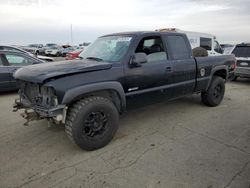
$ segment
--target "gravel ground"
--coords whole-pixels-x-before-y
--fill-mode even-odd
[[[91,152],[83,151],[69,141],[62,126],[55,125],[48,127],[46,121],[33,122],[27,127],[22,126],[24,120],[16,113],[11,112],[11,107],[16,94],[12,93],[0,94],[0,102],[1,106],[0,117],[0,187],[100,187],[126,187],[137,188],[141,187],[200,188],[249,188],[250,184],[250,80],[241,80],[236,82],[227,84],[225,99],[221,105],[215,108],[211,108],[201,105],[199,95],[194,95],[173,101],[167,102],[162,94],[149,94],[130,99],[128,110],[120,119],[120,128],[114,140],[104,148]]]

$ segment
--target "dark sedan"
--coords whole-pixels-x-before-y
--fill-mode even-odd
[[[36,58],[24,53],[12,51],[0,50],[0,92],[5,91],[17,90],[18,88],[18,86],[14,78],[13,79],[13,74],[17,69],[22,67],[25,66],[35,64],[44,63],[44,61],[42,61]]]

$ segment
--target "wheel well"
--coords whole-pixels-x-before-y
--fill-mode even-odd
[[[226,70],[222,69],[223,70],[219,70],[214,73],[214,76],[218,76],[221,77],[226,80],[227,78],[227,74]]]
[[[92,96],[98,96],[106,98],[113,102],[117,109],[120,113],[123,111],[122,102],[120,96],[117,91],[110,89],[108,90],[104,90],[96,91],[88,93],[87,93],[76,98],[70,105],[70,106],[77,101],[81,99],[86,98]]]

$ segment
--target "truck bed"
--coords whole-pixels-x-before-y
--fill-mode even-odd
[[[197,77],[196,75],[197,81],[195,89],[195,92],[199,92],[202,91],[207,88],[211,79],[211,75],[213,75],[213,72],[217,72],[215,71],[223,67],[225,67],[228,72],[229,78],[230,76],[230,75],[234,73],[235,61],[235,56],[233,55],[222,55],[220,56],[199,57],[195,57],[197,68]],[[225,73],[225,80],[227,81],[228,78],[227,77]]]

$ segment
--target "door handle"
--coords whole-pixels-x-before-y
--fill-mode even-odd
[[[173,71],[172,70],[172,67],[166,67],[166,71],[169,72]]]

